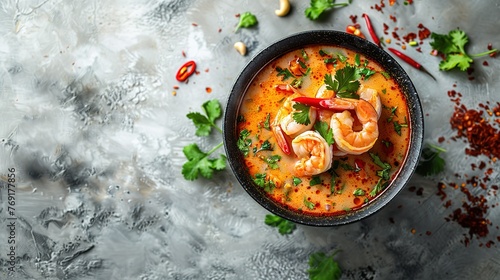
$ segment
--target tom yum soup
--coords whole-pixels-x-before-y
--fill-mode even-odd
[[[369,60],[364,56],[347,49],[324,45],[306,47],[286,54],[271,62],[258,73],[250,85],[243,100],[238,121],[239,138],[238,147],[243,154],[245,163],[256,186],[261,188],[274,200],[292,210],[313,215],[335,215],[358,209],[366,205],[385,189],[400,170],[409,146],[410,128],[407,124],[408,109],[405,98],[398,85],[384,70],[383,66]]]

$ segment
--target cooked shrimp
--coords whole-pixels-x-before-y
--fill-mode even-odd
[[[359,131],[353,129],[354,119],[348,110],[333,114],[330,125],[333,131],[335,143],[340,151],[350,154],[359,155],[371,149],[377,140],[379,135],[378,128],[378,116],[376,111],[370,103],[362,99],[357,100],[351,99],[334,98],[329,105],[334,109],[337,103],[339,107],[345,107],[346,103],[351,103],[357,118],[361,124],[361,128]]]
[[[309,115],[310,123],[306,125],[298,123],[293,119],[293,113],[297,111],[293,107],[294,101],[292,101],[295,97],[302,96],[298,93],[295,93],[286,98],[281,107],[278,111],[272,123],[272,129],[278,144],[285,154],[289,154],[289,148],[284,134],[288,135],[289,137],[294,138],[301,133],[305,131],[310,130],[313,126],[316,120],[317,115],[316,108],[311,107],[309,111]]]
[[[296,137],[292,142],[292,148],[299,160],[295,164],[294,169],[297,176],[310,176],[319,174],[326,171],[331,167],[332,159],[332,148],[318,132],[314,131],[306,131]]]
[[[316,95],[314,96],[317,98],[333,98],[334,96],[334,91],[332,90],[327,90],[326,88],[326,84],[323,84],[317,91]],[[333,112],[329,110],[319,110],[318,115],[318,119],[321,121],[325,122],[330,123],[331,117],[333,113]]]
[[[382,111],[382,105],[381,101],[380,96],[376,90],[375,89],[367,88],[362,87],[359,91],[360,98],[367,101],[373,106],[377,113],[378,117],[379,118],[380,118]]]

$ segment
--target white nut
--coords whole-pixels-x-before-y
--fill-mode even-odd
[[[275,10],[275,14],[278,16],[282,17],[287,15],[289,13],[290,9],[290,5],[289,0],[280,0],[280,8],[279,10]]]
[[[246,55],[247,50],[246,45],[242,42],[237,42],[234,44],[234,48],[243,56]]]

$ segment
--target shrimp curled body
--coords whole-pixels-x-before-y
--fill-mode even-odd
[[[346,110],[333,114],[330,124],[331,128],[332,128],[335,142],[339,150],[349,154],[358,155],[368,151],[373,147],[377,140],[379,135],[378,126],[378,113],[370,103],[362,99],[357,100],[338,98],[340,99],[332,99],[333,105],[337,102],[342,105],[346,103],[352,103],[357,118],[361,124],[361,129],[353,129],[354,119],[350,111]]]
[[[319,174],[325,172],[331,167],[332,159],[332,148],[318,132],[314,131],[306,131],[294,138],[292,142],[293,151],[299,159],[295,164],[294,169],[297,176],[310,176]]]

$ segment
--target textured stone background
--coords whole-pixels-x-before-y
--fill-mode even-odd
[[[410,47],[406,53],[419,61],[436,76],[437,82],[402,62],[418,89],[426,117],[426,140],[435,144],[440,136],[445,136],[447,172],[432,178],[413,177],[409,185],[387,206],[378,213],[358,223],[334,228],[316,228],[301,225],[291,236],[283,236],[263,223],[267,212],[245,193],[229,170],[217,174],[213,180],[184,181],[180,169],[185,160],[182,147],[197,141],[205,150],[222,141],[220,134],[205,138],[195,136],[193,127],[185,115],[192,111],[199,111],[202,103],[215,97],[225,104],[236,75],[256,53],[280,38],[301,31],[316,29],[344,30],[351,22],[350,15],[357,15],[363,31],[368,36],[361,14],[368,13],[381,36],[383,23],[400,28],[400,35],[417,31],[419,22],[438,34],[460,27],[472,38],[467,48],[472,54],[484,51],[489,43],[500,48],[499,4],[495,1],[445,1],[423,0],[407,6],[400,0],[393,7],[386,1],[355,1],[347,7],[330,11],[322,20],[313,22],[303,16],[309,1],[292,0],[293,9],[285,19],[274,16],[279,1],[221,0],[150,1],[122,0],[45,1],[3,0],[0,4],[0,172],[2,179],[0,194],[0,279],[307,279],[308,259],[310,252],[341,250],[337,258],[344,271],[343,279],[497,279],[500,269],[498,244],[500,207],[489,208],[487,217],[493,222],[488,237],[472,240],[467,248],[463,243],[467,229],[444,219],[451,213],[436,194],[438,181],[461,181],[454,174],[471,175],[470,164],[488,160],[483,157],[465,157],[466,142],[448,140],[454,133],[449,124],[454,105],[446,93],[453,88],[463,94],[462,102],[475,110],[481,102],[500,100],[499,58],[477,59],[473,81],[469,80],[467,73],[438,71],[438,58],[430,56],[429,39],[423,44],[421,53]],[[8,248],[6,175],[13,166],[16,170],[17,181],[16,194],[16,274],[8,276]],[[196,60],[200,72],[185,85],[174,80],[177,68],[188,59]],[[260,20],[257,27],[233,32],[238,20],[234,15],[250,10]],[[235,41],[245,41],[250,53],[243,58],[232,48]],[[458,191],[448,191],[448,197],[457,208],[465,197]],[[493,193],[477,188],[475,194],[484,193],[491,206],[499,202]],[[497,162],[489,186],[499,183],[499,166]],[[370,7],[382,2],[387,4],[382,13]],[[496,242],[490,249],[483,246],[489,239]],[[179,86],[176,97],[172,95],[173,86]],[[422,191],[420,195],[408,188],[412,186]],[[390,21],[389,15],[397,16],[397,22]],[[481,66],[483,60],[488,60],[489,66]]]

